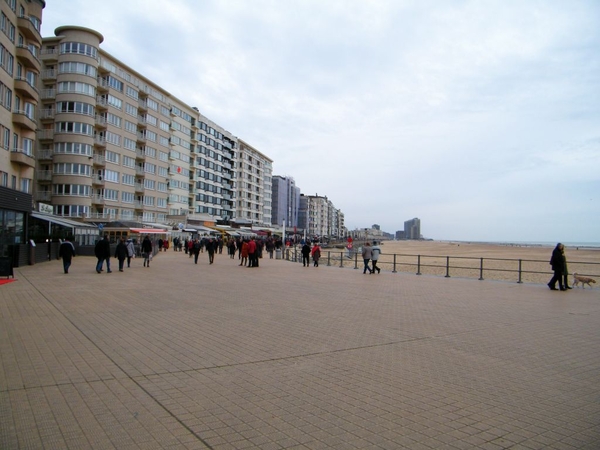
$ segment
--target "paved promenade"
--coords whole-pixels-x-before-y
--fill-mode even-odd
[[[185,254],[171,251],[159,254],[146,269],[139,258],[122,274],[112,258],[112,273],[97,274],[93,257],[75,257],[70,273],[63,275],[62,262],[56,261],[14,269],[17,281],[0,286],[0,449],[555,449],[600,449],[600,288],[551,292],[546,286],[389,273],[363,275],[361,270],[325,266],[304,268],[301,264],[262,258],[260,268],[245,268],[222,253],[211,266],[205,252],[196,266]]]

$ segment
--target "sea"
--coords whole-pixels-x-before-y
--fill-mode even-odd
[[[440,242],[453,242],[477,244],[485,244],[509,246],[532,247],[555,247],[558,242],[540,241],[466,241],[454,240],[450,241],[444,240],[440,240]],[[583,248],[600,249],[600,242],[570,242],[566,241],[561,243],[568,248]]]

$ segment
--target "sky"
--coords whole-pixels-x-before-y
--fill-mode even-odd
[[[303,194],[325,196],[344,213],[347,229],[370,228],[374,223],[390,234],[403,229],[404,220],[420,218],[423,237],[439,240],[488,241],[600,242],[600,0],[197,0],[46,0],[42,23],[42,37],[51,37],[58,26],[75,25],[94,29],[105,36],[101,48],[187,104],[273,160],[273,175],[292,176]]]

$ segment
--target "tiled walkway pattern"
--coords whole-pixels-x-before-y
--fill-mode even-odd
[[[553,292],[542,286],[399,274],[362,275],[362,271],[332,267],[307,268],[281,260],[262,259],[260,268],[247,269],[225,255],[217,255],[212,266],[203,253],[197,266],[183,253],[160,253],[146,269],[138,259],[124,272],[95,274],[93,258],[76,257],[69,275],[63,274],[60,260],[16,269],[16,282],[0,286],[0,449],[418,449],[600,449],[600,289]]]

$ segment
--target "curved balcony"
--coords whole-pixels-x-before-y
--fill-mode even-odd
[[[38,45],[42,46],[42,39],[40,31],[36,27],[32,21],[28,16],[24,16],[17,17],[17,27],[19,31],[24,36],[29,40],[35,41]]]
[[[36,164],[35,165],[35,160],[32,154],[22,149],[11,149],[11,162],[22,165],[30,167],[35,168]]]
[[[32,85],[30,83],[26,78],[16,78],[14,81],[14,89],[18,92],[23,96],[33,100],[36,102],[39,100],[39,93],[37,89]]]
[[[31,48],[27,46],[20,45],[16,47],[16,56],[19,61],[23,63],[24,66],[34,70],[38,72],[41,70],[41,64],[36,55],[33,53]]]
[[[33,119],[28,116],[26,111],[14,111],[12,115],[12,120],[13,124],[17,125],[21,128],[25,128],[31,131],[37,131],[37,125],[34,119]]]

